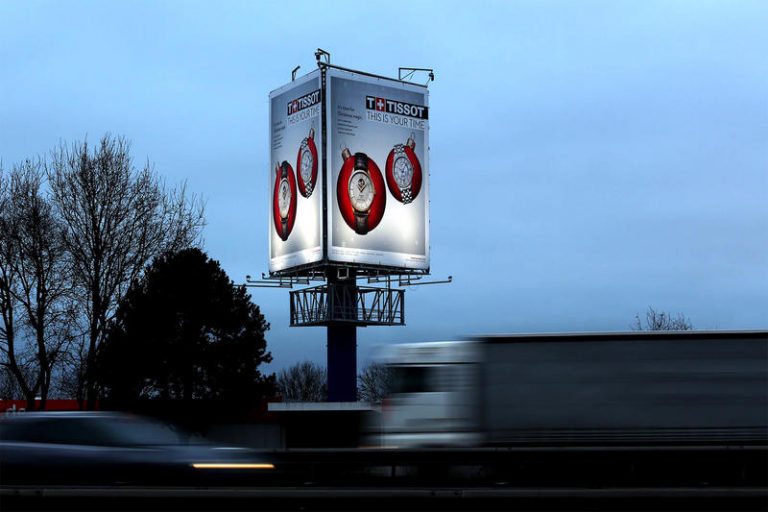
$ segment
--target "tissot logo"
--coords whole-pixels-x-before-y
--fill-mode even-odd
[[[390,114],[402,115],[412,117],[418,119],[428,119],[428,107],[420,105],[412,104],[388,99],[379,97],[366,96],[366,109],[389,113]]]
[[[287,113],[289,116],[297,113],[304,109],[314,106],[320,102],[320,90],[317,90],[288,102],[287,107]]]

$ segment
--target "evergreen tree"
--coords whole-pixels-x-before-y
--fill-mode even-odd
[[[270,396],[274,388],[274,376],[264,377],[258,369],[259,364],[271,362],[271,354],[266,351],[265,333],[269,328],[258,306],[252,303],[244,287],[235,286],[217,262],[198,249],[187,249],[159,257],[148,267],[142,279],[134,282],[119,306],[104,343],[99,352],[97,370],[104,397],[110,407],[128,408],[139,401],[158,399],[165,401],[209,400],[236,403],[240,406],[254,405],[266,396]]]

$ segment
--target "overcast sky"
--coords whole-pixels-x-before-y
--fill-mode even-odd
[[[698,329],[766,329],[768,323],[768,1],[701,1],[371,2],[40,2],[0,1],[0,156],[6,168],[25,158],[45,154],[60,141],[96,140],[107,131],[129,137],[137,164],[150,160],[171,185],[187,180],[189,190],[204,196],[207,206],[205,248],[237,283],[267,270],[268,92],[289,81],[291,69],[301,64],[300,75],[315,69],[314,49],[328,50],[335,64],[395,77],[398,66],[433,67],[437,78],[430,86],[431,265],[434,279],[454,276],[454,284],[411,288],[406,293],[406,327],[360,329],[358,334],[359,362],[366,363],[375,345],[398,341],[427,341],[488,332],[625,330],[648,306],[688,316]],[[252,295],[273,327],[267,337],[276,370],[305,358],[325,363],[325,328],[288,328],[288,291],[253,288]]]

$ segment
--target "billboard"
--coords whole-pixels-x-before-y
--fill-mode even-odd
[[[270,198],[269,227],[269,272],[275,272],[323,260],[323,204],[321,174],[323,157],[321,140],[322,120],[320,69],[274,91],[270,95],[270,166],[268,186]]]
[[[331,68],[326,71],[326,115],[328,172],[326,177],[328,245],[328,261],[333,262],[429,270],[429,239],[428,92],[426,87]]]

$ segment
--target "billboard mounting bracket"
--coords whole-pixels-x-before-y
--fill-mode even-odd
[[[398,80],[403,81],[410,81],[411,77],[413,77],[415,73],[420,72],[426,72],[428,77],[426,83],[423,85],[427,85],[430,81],[434,81],[435,77],[433,68],[425,68],[403,67],[398,67]]]
[[[397,278],[398,286],[414,286],[421,285],[444,284],[448,284],[452,283],[452,276],[448,275],[447,279],[431,281],[418,282],[426,276],[421,276],[409,274],[401,274],[403,275],[391,276],[383,276],[369,277],[367,280],[369,284],[378,283],[390,283],[391,279]]]
[[[315,53],[315,57],[319,65],[321,63],[321,59],[325,61],[325,64],[330,64],[330,53],[320,48],[318,48]]]
[[[252,279],[250,275],[246,275],[246,283],[242,286],[250,287],[273,288],[293,288],[294,285],[303,284],[309,284],[309,277],[289,276],[280,276],[278,277],[268,276],[262,273],[262,279]]]

